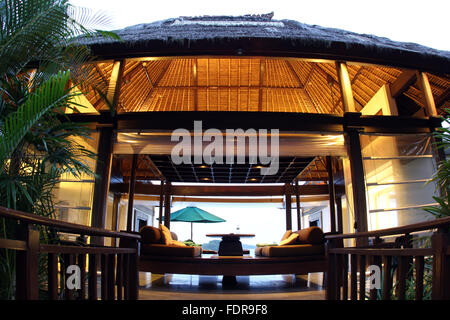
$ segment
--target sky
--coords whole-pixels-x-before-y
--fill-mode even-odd
[[[279,0],[239,0],[215,1],[211,0],[189,1],[180,1],[176,0],[162,1],[136,0],[70,0],[74,5],[84,7],[103,12],[112,18],[112,24],[105,29],[113,30],[136,24],[145,23],[183,16],[260,14],[274,12],[274,19],[291,19],[306,23],[342,29],[359,33],[366,33],[389,38],[396,41],[413,42],[437,49],[450,51],[450,38],[448,34],[450,27],[450,20],[448,16],[450,9],[450,0],[379,0],[375,1],[359,0],[299,0],[295,1]]]
[[[206,243],[213,240],[221,240],[221,238],[207,237],[206,234],[238,233],[245,234],[255,234],[255,237],[249,238],[242,238],[241,242],[245,244],[254,245],[258,243],[278,243],[286,229],[285,212],[281,203],[265,204],[245,204],[241,203],[231,204],[205,203],[173,203],[172,212],[183,208],[190,205],[194,205],[226,220],[226,222],[220,223],[195,223],[193,226],[193,240],[197,243]],[[182,222],[171,222],[170,229],[177,234],[178,238],[182,241],[190,239],[190,223]],[[293,219],[293,227],[297,222]],[[295,218],[295,213],[292,217]]]

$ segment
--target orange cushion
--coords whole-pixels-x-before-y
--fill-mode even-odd
[[[182,242],[176,240],[172,240],[172,245],[180,246],[184,247],[188,246]]]
[[[292,233],[292,230],[287,230],[282,237],[280,241],[286,240]]]
[[[310,227],[305,229],[299,230],[295,232],[299,235],[298,242],[301,244],[323,244],[324,242],[324,237],[323,232],[320,227],[313,226],[315,227]]]
[[[279,243],[280,246],[287,245],[291,245],[297,243],[297,240],[299,236],[297,233],[292,233],[288,238],[284,240]]]
[[[160,229],[157,228],[152,226],[145,226],[140,229],[140,231],[142,238],[142,243],[150,243],[148,244],[161,243],[162,238]]]
[[[173,243],[171,242],[175,241],[172,239],[170,230],[165,226],[162,224],[160,224],[160,228],[162,236],[163,242],[164,244],[169,245]]]

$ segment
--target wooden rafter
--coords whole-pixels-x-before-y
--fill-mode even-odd
[[[397,97],[404,92],[413,84],[414,84],[417,78],[417,74],[416,71],[412,70],[406,70],[392,83],[390,85],[390,89],[392,97],[395,98]]]
[[[435,99],[436,107],[439,107],[445,103],[450,97],[450,87],[447,87],[447,89]]]

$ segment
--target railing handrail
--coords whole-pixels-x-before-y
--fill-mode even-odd
[[[100,228],[86,226],[84,225],[66,222],[23,212],[18,210],[11,209],[0,206],[0,217],[18,220],[22,221],[29,224],[37,224],[46,226],[54,228],[65,232],[84,235],[95,236],[101,236],[117,238],[123,238],[141,240],[141,235],[134,233],[112,231]]]
[[[367,232],[360,232],[344,234],[337,234],[325,235],[325,240],[342,239],[356,238],[367,237],[379,237],[392,235],[407,234],[414,232],[428,230],[450,226],[450,217],[444,217],[444,218],[412,224],[405,226],[384,229]]]

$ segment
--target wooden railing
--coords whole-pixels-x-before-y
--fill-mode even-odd
[[[402,300],[407,298],[406,294],[409,285],[410,291],[414,290],[414,299],[423,300],[425,267],[432,260],[431,283],[431,299],[450,299],[450,217],[428,221],[407,226],[360,233],[326,235],[328,261],[327,284],[326,298],[330,300],[349,300],[381,299],[385,300],[394,299]],[[431,233],[431,244],[424,248],[414,247],[413,239],[426,231]],[[344,239],[351,239],[364,238],[369,240],[370,245],[365,247],[343,247]],[[376,285],[376,272],[369,274],[369,279],[366,279],[367,266],[375,266],[370,270],[380,268],[380,289]],[[370,280],[368,289],[365,280]]]
[[[15,239],[8,239],[0,238],[0,249],[14,250],[16,259],[16,282],[15,299],[39,299],[39,257],[45,255],[47,259],[47,281],[46,290],[50,299],[75,299],[130,300],[138,299],[138,264],[140,235],[135,233],[117,232],[70,223],[0,207],[0,217],[18,221],[18,233]],[[61,232],[79,235],[82,239],[86,236],[96,237],[119,238],[119,247],[84,245],[77,245],[69,243],[61,244],[45,244],[41,243],[38,231],[35,226],[45,226]],[[79,289],[70,290],[66,285],[66,279],[71,275],[66,273],[67,269],[71,264],[79,267],[81,285]],[[100,295],[98,295],[98,271],[100,271]]]

